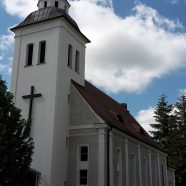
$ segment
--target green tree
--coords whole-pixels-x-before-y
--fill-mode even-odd
[[[154,140],[158,142],[167,153],[168,149],[168,147],[170,142],[169,139],[170,134],[173,132],[173,125],[172,121],[174,120],[174,116],[172,115],[173,107],[172,105],[168,104],[167,99],[165,95],[162,95],[159,99],[156,107],[154,113],[155,123],[151,125],[153,129],[154,127],[155,131],[151,131],[151,132],[153,136]]]
[[[14,186],[27,185],[25,182],[25,177],[27,176],[32,159],[33,149],[34,148],[33,141],[31,137],[29,137],[31,122],[27,122],[27,121],[21,118],[20,110],[14,106],[13,101],[13,96],[7,89],[6,85],[4,81],[0,80],[0,186]]]
[[[182,94],[178,99],[175,105],[175,114],[177,118],[177,139],[176,143],[177,145],[175,150],[176,152],[177,157],[176,170],[176,181],[178,186],[182,186],[183,185],[186,183],[186,95],[184,94]]]

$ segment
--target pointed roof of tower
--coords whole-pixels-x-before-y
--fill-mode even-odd
[[[33,12],[28,15],[25,20],[16,26],[12,28],[11,27],[11,31],[13,31],[22,27],[24,27],[35,24],[51,20],[59,18],[63,18],[77,31],[84,37],[88,44],[90,41],[80,30],[77,24],[69,15],[64,9],[53,7],[46,7]]]

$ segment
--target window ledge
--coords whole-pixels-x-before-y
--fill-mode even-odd
[[[45,62],[43,63],[38,63],[35,65],[45,65],[47,63]]]
[[[70,66],[66,66],[70,69],[72,70],[74,69]]]
[[[24,67],[26,68],[27,67],[33,67],[33,65],[25,65]]]
[[[80,75],[80,72],[74,71],[79,75]]]

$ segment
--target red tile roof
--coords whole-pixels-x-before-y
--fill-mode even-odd
[[[129,112],[124,104],[121,104],[116,101],[91,84],[90,82],[86,81],[85,80],[85,85],[84,87],[80,85],[72,80],[72,83],[86,101],[98,116],[102,118],[105,122],[114,128],[116,128],[121,131],[145,143],[156,148],[157,149],[161,150],[160,146],[155,142],[152,138],[141,126]]]

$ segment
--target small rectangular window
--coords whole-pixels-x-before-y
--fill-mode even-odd
[[[80,149],[80,161],[88,161],[88,147],[86,146],[81,146]]]
[[[45,59],[46,47],[46,41],[41,41],[39,45],[39,64],[45,63]]]
[[[27,57],[26,66],[31,66],[32,65],[33,55],[33,44],[31,43],[32,44],[28,44],[27,47]]]
[[[72,45],[69,44],[68,49],[68,65],[71,69],[72,67]]]
[[[78,74],[80,70],[79,68],[80,66],[79,62],[80,64],[79,57],[80,59],[80,55],[79,51],[76,51],[75,65],[75,70]]]
[[[87,185],[87,181],[88,171],[86,170],[80,170],[80,185]]]
[[[55,6],[57,9],[59,4],[58,1],[55,1]]]
[[[47,1],[44,1],[44,8],[48,7],[47,6]]]

